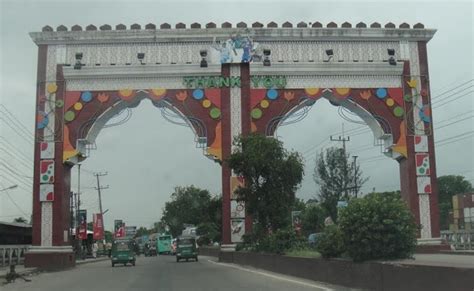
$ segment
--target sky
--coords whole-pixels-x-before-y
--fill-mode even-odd
[[[31,188],[35,99],[37,48],[27,33],[39,30],[46,25],[56,27],[62,24],[70,28],[74,23],[79,25],[126,24],[169,23],[173,25],[181,21],[188,26],[195,21],[204,24],[211,21],[218,24],[228,21],[234,24],[243,21],[249,24],[257,21],[265,24],[273,20],[280,25],[287,20],[296,25],[299,21],[328,23],[332,21],[341,24],[346,21],[355,24],[362,21],[368,24],[376,21],[382,24],[392,22],[398,25],[404,21],[412,25],[421,22],[428,28],[435,28],[437,32],[428,44],[428,57],[435,132],[437,176],[450,174],[463,175],[474,184],[474,140],[473,3],[469,1],[244,1],[134,1],[101,0],[89,1],[66,0],[46,1],[0,0],[0,68],[0,189],[16,184],[19,188],[0,192],[0,221],[10,221],[19,216],[30,218],[32,202]],[[209,190],[214,196],[221,193],[221,167],[205,157],[200,149],[195,146],[193,133],[189,128],[177,126],[166,121],[155,107],[146,100],[133,110],[130,120],[123,125],[104,129],[97,138],[97,147],[82,164],[81,178],[82,208],[88,209],[89,219],[99,209],[94,172],[108,173],[101,177],[101,185],[110,187],[102,192],[103,208],[109,210],[105,215],[105,227],[110,230],[114,219],[122,219],[129,225],[148,227],[160,219],[162,209],[176,186],[194,185]],[[328,140],[331,135],[339,136],[343,125],[350,140],[347,144],[348,153],[358,156],[363,174],[370,179],[362,188],[362,192],[398,190],[399,186],[399,171],[397,162],[383,156],[371,132],[359,124],[346,121],[338,114],[337,108],[324,101],[319,101],[303,121],[279,128],[277,134],[287,149],[301,152],[305,159],[305,177],[296,196],[303,199],[314,198],[318,190],[312,178],[316,154],[327,147],[342,145]],[[77,192],[77,166],[72,173],[73,190]],[[17,126],[8,127],[13,121]]]

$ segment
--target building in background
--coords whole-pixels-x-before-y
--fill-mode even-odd
[[[452,197],[453,206],[453,210],[450,214],[450,230],[474,230],[474,193],[465,193],[463,194],[457,194]]]

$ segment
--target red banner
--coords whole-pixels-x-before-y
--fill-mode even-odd
[[[87,211],[85,210],[79,210],[79,221],[78,225],[77,238],[81,240],[86,240],[87,238]]]
[[[102,240],[104,239],[104,235],[103,220],[102,214],[98,213],[99,214],[93,214],[93,239],[96,240]]]

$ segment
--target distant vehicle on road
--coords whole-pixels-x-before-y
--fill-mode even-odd
[[[124,266],[130,263],[135,267],[136,257],[134,247],[134,241],[126,239],[118,239],[113,242],[112,246],[111,255],[111,262],[113,268],[117,264],[123,264]]]
[[[159,235],[157,239],[157,251],[159,255],[164,254],[170,254],[171,252],[171,246],[172,236],[170,235]]]
[[[186,259],[187,262],[190,259],[195,259],[196,263],[198,260],[198,255],[196,243],[196,239],[194,237],[190,236],[180,236],[182,237],[178,237],[177,241],[176,260],[178,262],[182,259]]]

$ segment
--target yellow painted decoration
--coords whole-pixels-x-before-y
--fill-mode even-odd
[[[392,106],[394,105],[394,100],[392,98],[388,98],[386,101],[386,105],[391,107]]]
[[[398,153],[404,157],[408,157],[407,151],[406,136],[405,123],[403,122],[401,122],[400,127],[400,136],[397,142],[393,147],[392,149],[393,151]]]
[[[63,151],[63,162],[65,162],[74,157],[79,155],[79,152],[76,150],[72,150],[74,151]]]
[[[257,128],[255,123],[253,122],[251,122],[251,132],[253,133],[257,131]]]
[[[320,90],[319,88],[305,88],[306,95],[307,94],[311,96],[318,94]]]
[[[79,111],[79,109],[80,111],[83,107],[82,103],[78,102],[77,101],[74,105],[74,109]]]
[[[407,85],[408,84],[410,88],[416,88],[417,84],[417,80],[413,79],[409,81],[407,81]]]
[[[270,104],[268,100],[263,100],[260,102],[260,106],[263,108],[268,108]]]
[[[347,95],[350,91],[350,89],[348,88],[336,88],[336,93],[342,96]]]
[[[202,106],[205,108],[209,108],[211,105],[212,104],[210,100],[207,99],[202,102]]]
[[[119,90],[119,94],[124,97],[129,97],[133,94],[133,90],[129,89],[121,89],[123,90]]]
[[[166,89],[164,88],[155,88],[157,89],[152,89],[152,93],[157,96],[161,96],[165,94],[166,93]]]
[[[57,90],[57,85],[54,83],[49,83],[47,86],[47,92],[51,94],[55,93]]]

